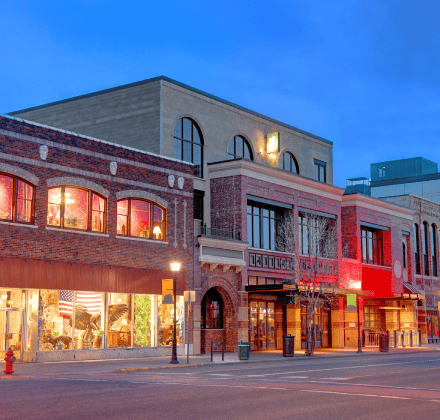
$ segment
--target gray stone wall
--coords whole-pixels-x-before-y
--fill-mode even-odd
[[[31,121],[89,136],[138,149],[160,154],[160,80],[149,83],[113,90],[99,94],[87,95],[48,106],[24,112],[13,113],[14,117],[21,118]]]

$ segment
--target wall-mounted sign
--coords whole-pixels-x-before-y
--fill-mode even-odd
[[[347,312],[356,312],[357,310],[357,295],[355,294],[347,294]]]
[[[274,133],[269,133],[267,136],[267,153],[272,153],[279,152],[280,140],[280,133],[278,132],[272,132]]]

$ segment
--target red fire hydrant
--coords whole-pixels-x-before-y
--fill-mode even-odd
[[[5,374],[12,374],[14,373],[13,368],[13,363],[14,363],[16,359],[13,352],[11,348],[9,348],[4,359],[6,362],[6,368],[4,371]]]

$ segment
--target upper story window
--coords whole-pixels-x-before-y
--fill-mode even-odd
[[[204,191],[194,190],[194,198],[193,203],[194,215],[194,219],[202,220],[201,221],[203,225],[203,218],[204,208],[203,204],[204,200]]]
[[[107,207],[106,199],[92,191],[74,186],[62,186],[49,189],[48,194],[48,203],[47,224],[50,226],[56,226],[62,228],[69,228],[97,232],[104,232],[105,228]]]
[[[279,168],[283,169],[283,170],[297,174],[299,174],[299,167],[297,162],[294,156],[291,152],[284,152],[279,159],[279,163],[278,164]]]
[[[326,163],[322,161],[315,159],[314,162],[314,179],[317,181],[325,183],[326,181]]]
[[[374,264],[379,265],[383,265],[383,247],[382,230],[363,226],[361,226],[361,234],[362,239],[361,243],[362,247],[362,259],[363,263]]]
[[[202,171],[203,165],[203,140],[201,132],[196,123],[191,119],[185,117],[179,120],[175,126],[174,135],[174,158],[187,162],[194,163],[194,175],[201,178],[203,175]]]
[[[7,221],[23,223],[34,223],[35,191],[35,187],[23,180],[12,175],[0,174],[0,221]]]
[[[414,226],[414,236],[415,252],[416,274],[421,274],[420,265],[420,253],[419,234],[419,227],[417,223],[415,223]]]
[[[247,218],[248,238],[249,246],[252,247],[272,250],[276,250],[277,246],[277,233],[278,221],[280,216],[273,208],[265,207],[254,204],[249,204],[247,207]]]
[[[428,233],[428,224],[427,222],[423,222],[422,228],[423,238],[422,246],[423,254],[424,275],[429,275],[429,268],[428,247],[429,240]]]
[[[386,172],[385,167],[381,167],[383,168],[379,168],[378,171],[378,176],[380,177],[384,177],[386,176]]]
[[[436,238],[436,233],[437,229],[435,224],[431,224],[431,247],[432,267],[432,275],[434,276],[438,276],[437,267],[437,260],[436,253],[437,255]]]
[[[251,148],[248,142],[244,137],[237,135],[230,141],[228,148],[228,159],[233,159],[242,158],[250,160],[253,160],[253,156]]]
[[[299,254],[308,255],[316,257],[331,258],[336,258],[337,254],[337,236],[334,227],[334,221],[326,217],[300,212],[298,217],[299,239]]]
[[[166,239],[165,236],[166,228],[165,224],[166,216],[166,210],[155,203],[149,201],[138,199],[131,199],[118,200],[117,207],[117,234],[163,241]]]

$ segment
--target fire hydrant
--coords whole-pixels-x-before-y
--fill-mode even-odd
[[[14,363],[16,359],[13,352],[11,348],[9,346],[9,348],[4,359],[6,362],[6,368],[4,371],[5,374],[12,374],[14,373],[13,368],[13,363]]]

